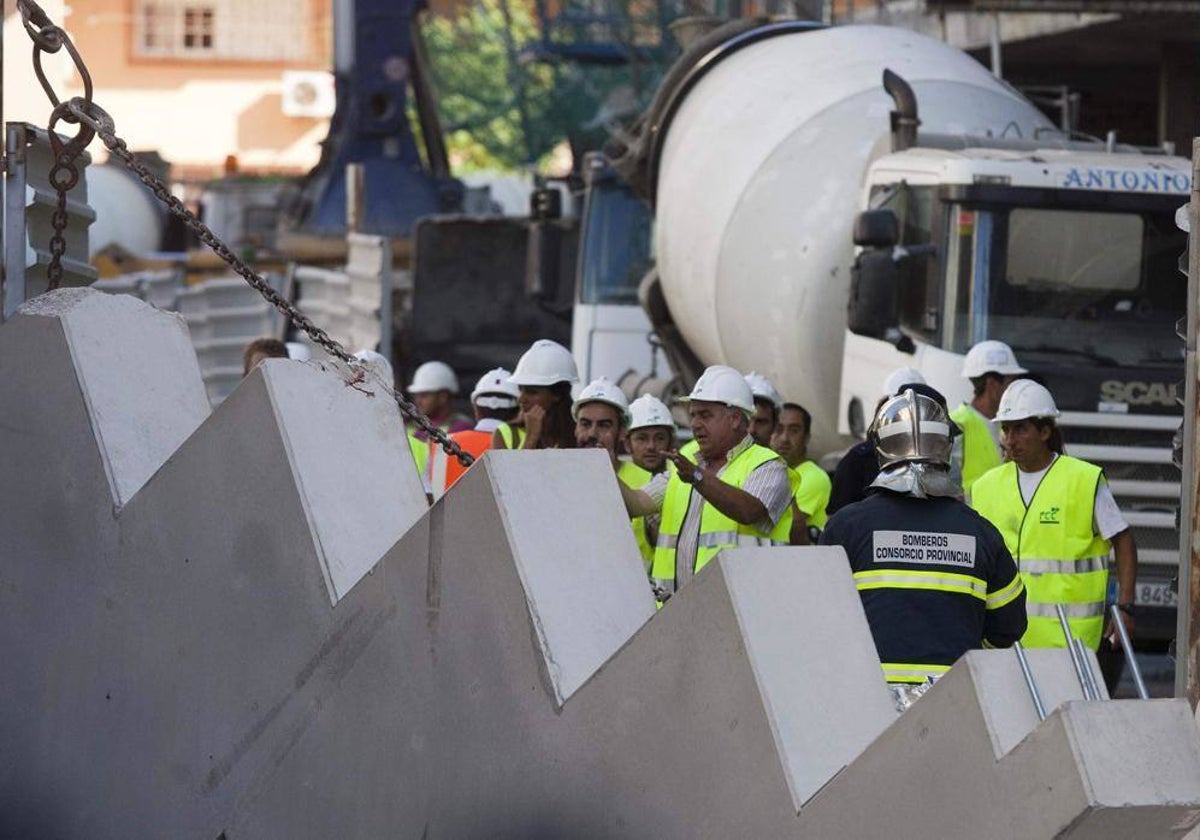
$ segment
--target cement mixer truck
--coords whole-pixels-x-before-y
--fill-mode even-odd
[[[1176,268],[1187,241],[1173,219],[1190,192],[1190,162],[1165,152],[1065,137],[1036,107],[970,57],[940,42],[897,28],[738,21],[707,33],[688,48],[637,125],[587,165],[573,341],[585,374],[666,381],[659,354],[665,354],[681,388],[706,364],[722,363],[767,374],[783,394],[812,411],[814,454],[835,453],[863,434],[887,373],[902,365],[916,368],[955,405],[971,395],[959,369],[966,349],[986,337],[1007,341],[1056,394],[1071,452],[1102,464],[1140,544],[1139,636],[1164,642],[1173,636],[1179,474],[1171,462],[1171,438],[1180,421],[1174,385],[1183,377],[1181,348],[1173,326],[1185,308],[1186,279]]]

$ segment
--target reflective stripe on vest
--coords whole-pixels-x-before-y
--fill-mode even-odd
[[[1103,472],[1098,466],[1061,454],[1046,472],[1027,508],[1022,501],[1016,464],[1007,463],[990,471],[976,481],[972,494],[972,506],[996,526],[1017,563],[1027,592],[1028,629],[1021,642],[1028,647],[1065,647],[1065,640],[1054,606],[1063,604],[1072,633],[1094,649],[1098,648],[1102,632],[1108,573],[1109,542],[1093,532],[1095,494]]]
[[[893,589],[926,590],[968,595],[986,601],[987,597],[987,582],[983,579],[972,575],[935,571],[926,572],[909,570],[890,569],[886,570],[855,572],[853,576],[857,590]]]
[[[963,489],[969,495],[975,481],[985,473],[1002,463],[1001,454],[991,433],[988,420],[969,404],[963,403],[950,414],[951,418],[962,430],[963,451],[962,480]]]
[[[886,682],[918,684],[925,683],[946,673],[950,670],[950,666],[906,663],[881,663]]]
[[[693,487],[672,474],[667,486],[651,572],[651,580],[655,587],[668,592],[673,591],[676,578],[676,552],[678,537],[694,493],[698,502],[703,504],[696,555],[692,572],[698,572],[723,548],[752,545],[784,545],[788,542],[792,521],[790,506],[769,534],[764,534],[753,525],[742,525],[707,503]],[[740,489],[755,468],[780,457],[770,449],[753,444],[724,467],[720,480]]]
[[[818,465],[812,461],[804,461],[792,470],[798,474],[800,482],[794,497],[798,508],[806,514],[808,525],[822,529],[828,520],[826,509],[831,493],[831,481],[827,473]]]
[[[440,498],[468,469],[458,459],[447,454],[441,447],[437,446],[432,449],[430,472],[430,480],[432,493],[435,499]],[[452,434],[450,438],[459,444],[462,449],[478,460],[491,447],[492,433],[471,430]]]

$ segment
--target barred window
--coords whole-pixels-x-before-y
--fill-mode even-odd
[[[138,56],[185,59],[248,61],[309,61],[315,58],[309,15],[296,13],[294,0],[135,0],[133,53]]]

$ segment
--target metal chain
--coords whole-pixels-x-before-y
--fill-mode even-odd
[[[201,241],[266,300],[331,356],[358,370],[360,376],[371,375],[395,401],[402,413],[464,466],[470,466],[475,459],[393,387],[352,355],[338,342],[277,291],[232,250],[128,150],[126,142],[115,134],[115,123],[109,114],[92,101],[92,82],[84,63],[65,32],[51,22],[42,9],[32,0],[16,0],[26,29],[35,44],[34,56],[35,69],[44,89],[54,105],[49,128],[56,159],[50,178],[59,195],[57,207],[52,221],[55,233],[51,241],[52,268],[57,264],[57,277],[61,279],[61,255],[65,252],[66,192],[78,182],[79,173],[74,162],[94,136],[98,135],[113,157],[121,161],[175,215],[182,219]],[[67,48],[85,82],[85,96],[61,102],[45,78],[40,62],[41,52],[55,52],[63,46]],[[60,120],[80,124],[80,130],[75,138],[63,142],[53,127]],[[52,289],[58,283],[51,277]]]
[[[84,100],[91,105],[93,85],[88,69],[65,31],[53,23],[41,7],[32,0],[17,0],[24,28],[34,42],[33,60],[35,73],[42,88],[54,106],[48,126],[50,142],[54,156],[54,164],[49,173],[49,181],[57,193],[56,209],[51,217],[53,232],[49,242],[51,258],[47,268],[48,290],[59,289],[64,273],[62,262],[67,245],[65,233],[69,217],[67,213],[67,194],[78,182],[80,173],[76,163],[96,134],[92,128],[80,122],[61,101],[47,77],[42,64],[42,54],[55,54],[65,47],[84,84]],[[79,130],[75,137],[65,140],[54,129],[60,119],[66,123],[79,123]]]

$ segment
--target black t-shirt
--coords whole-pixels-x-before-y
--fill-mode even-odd
[[[831,495],[827,507],[827,513],[831,516],[838,510],[850,504],[863,500],[870,485],[875,479],[879,471],[878,459],[873,444],[867,441],[863,441],[850,448],[839,462],[832,479]]]
[[[820,541],[822,545],[841,545],[847,552],[881,662],[950,665],[969,649],[980,648],[985,640],[993,647],[1007,647],[1020,638],[1026,628],[1025,596],[1012,558],[995,526],[960,501],[948,498],[919,499],[882,490],[873,490],[865,500],[849,505],[830,518]]]

